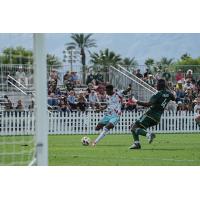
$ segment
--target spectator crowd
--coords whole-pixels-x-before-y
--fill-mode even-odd
[[[86,86],[82,85],[77,72],[71,72],[67,71],[62,78],[62,85],[57,84],[61,78],[56,70],[57,69],[52,69],[49,74],[48,83],[48,109],[51,111],[69,112],[76,111],[85,111],[91,109],[99,111],[101,106],[106,104],[106,93],[105,88],[107,83],[105,82],[103,74],[99,71],[94,74],[91,70],[87,76],[86,82]],[[200,102],[200,79],[195,81],[192,70],[188,70],[185,75],[181,70],[178,70],[175,77],[175,81],[171,81],[171,75],[166,68],[162,73],[159,69],[155,74],[151,73],[148,68],[144,73],[141,73],[140,69],[134,70],[133,74],[151,86],[156,88],[156,84],[158,79],[163,78],[167,81],[168,87],[174,94],[176,98],[176,102],[170,102],[167,107],[167,110],[180,111],[194,111],[194,106]],[[122,110],[131,111],[136,111],[142,108],[138,108],[136,104],[133,100],[131,94],[128,94],[126,98],[123,99]],[[19,110],[23,110],[25,106],[20,98],[18,101],[16,106],[14,106],[10,99],[5,95],[5,110],[10,110],[14,109]],[[16,75],[19,84],[25,80],[25,75],[20,68]],[[34,105],[34,100],[31,100],[31,102],[28,106],[29,109],[33,109]]]

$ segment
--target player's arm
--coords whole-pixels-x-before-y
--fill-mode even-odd
[[[149,107],[153,105],[152,102],[149,101],[149,102],[136,101],[137,104],[141,106],[148,107]]]
[[[154,95],[153,95],[149,101],[150,102],[144,102],[136,100],[135,101],[138,105],[146,107],[149,107],[153,105],[154,104],[156,104],[157,100],[158,98],[159,100],[159,95],[161,94],[158,93]]]

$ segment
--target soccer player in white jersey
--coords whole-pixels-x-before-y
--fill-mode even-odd
[[[197,103],[194,107],[194,115],[196,123],[200,126],[200,96],[198,96],[197,101],[196,99]]]
[[[122,100],[123,96],[127,94],[131,89],[131,85],[125,90],[117,92],[114,92],[113,87],[113,85],[107,85],[106,87],[107,101],[107,109],[103,118],[100,120],[95,129],[97,131],[103,129],[102,131],[97,138],[93,141],[92,146],[95,146],[99,141],[105,137],[107,132],[111,129],[119,122],[119,118],[121,114]]]

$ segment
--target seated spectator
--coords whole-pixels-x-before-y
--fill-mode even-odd
[[[93,89],[89,95],[89,106],[94,109],[99,106],[99,100],[97,95]]]
[[[127,99],[129,100],[126,101],[126,109],[127,111],[131,111],[136,110],[137,112],[137,105],[134,99],[136,98],[132,97],[134,98],[131,97]]]
[[[184,102],[185,110],[190,111],[192,111],[192,107],[193,101],[189,95],[187,94],[186,93],[184,100]]]
[[[93,88],[93,84],[91,83],[89,83],[87,89],[86,89],[88,93],[91,93],[91,90],[95,89]]]
[[[87,101],[82,92],[79,94],[77,106],[77,108],[79,111],[83,111],[83,113],[86,109],[87,105]]]
[[[56,88],[55,93],[56,96],[60,96],[61,94],[60,88]]]
[[[66,102],[64,98],[62,98],[59,103],[58,106],[58,111],[66,112],[70,112],[70,107]]]
[[[147,76],[147,80],[144,82],[147,82],[150,86],[155,87],[156,81],[154,77],[152,77],[154,76],[150,74]]]
[[[176,82],[180,82],[180,80],[183,84],[184,80],[184,74],[183,74],[181,69],[180,68],[176,74],[175,79],[176,77]]]
[[[71,108],[71,110],[73,110],[77,108],[77,105],[75,93],[72,89],[69,93],[68,98],[67,96],[67,101]]]
[[[100,91],[102,92],[97,92],[97,96],[99,100],[99,103],[102,105],[107,105],[107,99],[106,92],[104,91]]]
[[[135,69],[133,69],[132,74],[136,76],[137,72],[137,70]]]
[[[52,78],[49,82],[49,87],[52,87],[53,91],[54,93],[57,87],[57,81],[53,79]]]
[[[24,107],[22,103],[22,100],[18,100],[17,105],[15,108],[17,111],[24,111]]]
[[[185,110],[185,106],[183,102],[179,101],[177,104],[177,111],[184,111]]]
[[[189,79],[191,82],[193,79],[193,72],[190,68],[189,70],[187,70],[185,79]]]
[[[56,81],[56,85],[58,81],[59,76],[58,78],[58,74],[56,70],[57,69],[52,69],[49,76],[49,81],[53,81],[52,80]]]
[[[19,87],[21,83],[22,85],[25,84],[26,75],[22,68],[22,67],[21,65],[15,75],[15,77],[17,81],[19,84],[18,83]]]
[[[87,77],[86,83],[87,85],[92,82],[93,79],[95,79],[95,77],[92,72],[91,70],[90,73]]]
[[[162,73],[162,78],[166,80],[167,82],[170,81],[171,75],[168,71],[168,68],[165,68],[164,71],[163,75]]]
[[[157,73],[155,75],[156,82],[157,81],[160,79],[161,79],[162,75],[161,71],[159,70],[161,69],[157,69]]]
[[[174,90],[175,91],[173,84],[173,82],[169,81],[167,85],[168,85],[169,90]]]
[[[195,102],[194,111],[195,121],[200,124],[200,96],[193,101]]]
[[[55,88],[51,85],[49,85],[48,88],[48,95],[50,95],[50,94],[55,92]]]
[[[143,76],[140,71],[140,69],[137,69],[136,76],[141,79],[143,78]]]
[[[100,72],[99,70],[96,75],[95,74],[94,79],[100,83],[101,83],[105,80],[103,80],[103,76]]]
[[[181,80],[179,80],[176,85],[176,89],[183,89],[183,84]]]
[[[185,90],[189,89],[193,89],[193,85],[190,80],[191,79],[187,79],[187,80],[183,88]]]
[[[71,79],[71,75],[69,71],[68,71],[64,74],[63,79],[63,83],[65,86],[70,79]]]
[[[200,79],[199,79],[196,84],[197,88],[197,92],[200,93]]]
[[[106,90],[104,85],[102,84],[98,84],[98,86],[95,91],[98,93],[103,94],[104,94],[104,93]]]
[[[65,85],[67,90],[68,91],[69,91],[73,90],[75,86],[72,81],[68,80],[68,83],[67,81]]]
[[[149,69],[150,68],[147,68],[145,74],[144,72],[144,76],[142,77],[147,78],[151,73]]]
[[[51,93],[48,97],[48,105],[54,107],[58,105],[58,99],[55,95],[55,93]]]
[[[176,91],[176,100],[174,100],[178,103],[179,102],[183,102],[186,94],[185,93],[183,90],[184,89],[181,89],[177,88]]]
[[[71,72],[71,82],[75,85],[80,84],[80,80],[79,80],[77,72]]]
[[[176,112],[177,108],[177,105],[175,101],[170,101],[167,105],[165,109],[165,110],[169,111]]]
[[[33,84],[34,77],[33,74],[34,76],[33,69],[32,68],[28,68],[27,79],[26,77],[25,83],[26,81],[26,86],[29,86]]]
[[[5,104],[5,110],[8,111],[13,109],[13,106],[11,101],[8,97],[7,95],[4,96],[5,100],[4,106]]]

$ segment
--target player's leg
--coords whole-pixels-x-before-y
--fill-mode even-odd
[[[102,132],[101,131],[97,138],[93,141],[92,146],[96,146],[97,143],[105,137],[107,132],[108,132],[108,130],[105,126],[104,124],[98,124],[96,128],[94,129],[97,131],[101,130],[102,129],[103,129]]]
[[[131,126],[131,131],[133,135],[134,141],[133,145],[129,148],[132,149],[140,149],[141,147],[141,145],[139,139],[139,135],[146,136],[148,140],[149,143],[153,143],[152,142],[155,137],[155,134],[147,131],[146,129],[157,124],[157,122],[149,117],[150,116],[144,115],[140,118],[140,119],[135,122],[136,123]]]
[[[131,130],[133,137],[133,144],[128,148],[131,149],[141,149],[141,144],[140,144],[138,131],[137,131],[139,127],[137,123],[131,125]]]
[[[104,116],[99,122],[95,129],[97,131],[102,130],[100,129],[104,129],[102,131],[96,139],[92,142],[92,146],[95,146],[99,141],[105,137],[106,133],[107,132],[108,132],[107,128],[105,127],[108,123],[109,122],[109,118],[106,116]]]
[[[97,126],[95,130],[100,130],[100,129],[102,126],[103,124],[103,129],[101,133],[99,135],[94,141],[92,144],[94,146],[101,140],[105,137],[107,133],[110,129],[114,128],[114,127],[117,123],[119,121],[119,117],[111,116],[105,116],[100,122]]]

